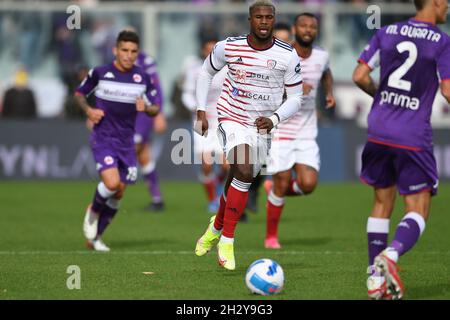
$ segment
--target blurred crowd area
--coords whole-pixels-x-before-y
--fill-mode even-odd
[[[0,85],[0,108],[2,117],[43,118],[62,118],[83,119],[84,115],[79,110],[72,97],[76,88],[92,67],[113,61],[112,49],[119,31],[129,26],[134,27],[141,36],[143,49],[156,58],[165,100],[164,110],[168,117],[178,117],[189,120],[189,115],[180,103],[180,84],[183,80],[184,66],[189,59],[199,55],[201,43],[206,39],[241,35],[248,32],[247,13],[222,12],[204,13],[184,12],[180,4],[180,10],[153,12],[144,3],[154,1],[141,1],[135,6],[127,3],[126,10],[103,10],[105,2],[97,0],[81,0],[77,1],[53,1],[58,3],[77,4],[82,5],[81,29],[69,30],[67,24],[68,13],[61,9],[35,10],[21,10],[16,5],[21,1],[14,1],[15,7],[0,6]],[[303,6],[296,7],[295,3],[319,4],[346,3],[350,6],[359,6],[361,13],[339,12],[334,17],[332,26],[325,30],[325,11],[314,5],[320,24],[320,31],[317,43],[329,51],[331,56],[331,67],[337,83],[351,83],[351,74],[359,54],[375,30],[366,27],[367,16],[365,12],[368,2],[362,0],[344,1],[305,0],[293,1],[275,1],[275,3],[291,3],[293,9],[277,13],[277,21],[291,24],[297,14],[305,10]],[[408,18],[411,14],[386,14],[382,13],[382,25],[395,21]],[[173,1],[179,3],[244,3],[250,1],[220,0],[205,0]],[[325,113],[326,120],[334,120],[335,113]],[[409,2],[413,13],[412,1],[385,1],[390,3]],[[151,29],[146,19],[152,19],[155,30]],[[22,0],[22,2],[41,2],[34,0]],[[111,4],[120,1],[106,1]],[[11,105],[20,105],[23,107],[11,107]]]

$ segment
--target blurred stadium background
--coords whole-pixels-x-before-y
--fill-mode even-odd
[[[179,141],[171,133],[178,128],[191,128],[191,116],[180,103],[179,94],[185,61],[198,53],[201,40],[213,36],[221,38],[247,33],[247,2],[227,0],[157,1],[37,1],[0,1],[0,252],[0,298],[216,298],[248,298],[242,279],[246,264],[260,257],[264,224],[264,199],[260,198],[260,213],[253,224],[241,227],[250,234],[261,234],[260,238],[250,238],[246,231],[242,236],[242,250],[259,250],[241,257],[243,262],[238,268],[239,274],[226,278],[231,287],[224,295],[212,294],[214,289],[197,282],[183,283],[187,276],[179,268],[155,284],[159,290],[148,292],[147,282],[130,281],[130,272],[146,271],[142,256],[128,255],[126,261],[120,256],[86,258],[77,251],[83,248],[81,226],[83,211],[98,178],[88,144],[88,133],[82,116],[71,98],[74,90],[89,68],[112,60],[111,52],[118,30],[133,25],[141,35],[143,50],[156,58],[165,98],[164,111],[168,119],[168,130],[160,140],[163,149],[157,165],[168,205],[167,217],[119,216],[108,233],[112,249],[125,250],[191,250],[205,223],[206,215],[195,213],[203,210],[203,195],[194,170],[188,165],[175,165],[171,160],[172,149]],[[415,11],[411,1],[387,1],[383,2],[323,0],[281,1],[277,2],[277,21],[291,23],[297,13],[307,11],[317,14],[320,20],[319,44],[330,52],[332,70],[335,80],[334,90],[337,106],[334,112],[325,111],[323,101],[318,101],[319,131],[322,165],[318,191],[310,199],[294,200],[286,213],[285,242],[287,250],[328,251],[341,266],[331,265],[332,274],[315,271],[326,262],[311,254],[300,266],[305,273],[295,273],[299,266],[294,260],[296,255],[279,258],[290,274],[291,289],[280,299],[301,298],[349,298],[364,299],[365,223],[371,202],[371,190],[358,184],[359,158],[366,136],[365,127],[371,99],[351,84],[351,76],[358,56],[375,30],[367,29],[368,7],[375,3],[381,10],[381,25],[409,17]],[[418,251],[446,252],[438,264],[434,254],[424,256],[422,265],[410,270],[407,281],[427,267],[433,274],[415,283],[416,291],[412,298],[449,298],[448,275],[447,218],[438,214],[431,227],[443,231],[419,246]],[[443,187],[433,209],[445,212],[449,205],[450,157],[450,107],[440,96],[436,99],[432,120],[435,130],[435,151]],[[55,279],[64,284],[66,273],[53,277],[59,264],[84,263],[92,278],[100,281],[95,290],[73,295],[52,283]],[[35,111],[26,110],[9,113],[3,97],[9,88],[25,84],[35,96]],[[183,262],[200,283],[213,258],[195,268],[196,260],[190,255],[181,254],[180,258],[171,256],[158,260],[155,269],[170,270]],[[143,187],[130,190],[123,208],[125,212],[139,211],[148,200]],[[81,29],[67,30],[66,21],[72,15],[66,11],[70,5],[80,6]],[[15,251],[48,250],[56,255],[14,255]],[[215,282],[218,273],[205,277],[204,282]],[[337,278],[342,290],[330,290]],[[120,278],[120,272],[126,269],[128,280]],[[43,277],[31,277],[30,273],[42,272]],[[345,259],[341,252],[350,253],[351,261]],[[309,212],[299,217],[294,210]],[[450,22],[441,27],[449,33]],[[354,283],[355,271],[358,275],[358,285]],[[170,230],[180,232],[174,237]],[[110,281],[115,289],[106,287]],[[66,250],[68,255],[56,253]],[[352,202],[345,200],[350,195]]]
[[[134,26],[141,34],[144,51],[156,57],[165,98],[164,111],[169,120],[169,129],[164,139],[164,152],[158,164],[162,179],[177,180],[195,180],[195,173],[183,165],[173,167],[169,152],[177,141],[170,141],[173,128],[190,128],[190,119],[178,96],[186,60],[198,53],[201,40],[215,35],[218,39],[247,32],[247,3],[243,1],[215,1],[211,0],[154,2],[150,1],[112,1],[82,0],[78,1],[0,1],[0,97],[16,82],[25,81],[28,75],[28,85],[34,95],[36,103],[36,115],[29,110],[0,113],[0,178],[5,179],[82,179],[95,178],[95,168],[91,164],[90,153],[86,146],[87,133],[83,126],[83,117],[71,98],[74,90],[89,68],[113,60],[111,49],[118,31],[127,26]],[[321,128],[319,138],[323,162],[321,181],[338,181],[357,179],[359,153],[365,138],[364,129],[371,99],[351,84],[351,74],[359,54],[374,31],[365,25],[371,14],[370,3],[362,0],[350,1],[287,1],[277,1],[277,21],[291,23],[295,15],[303,11],[315,12],[320,18],[319,44],[330,52],[331,66],[335,80],[336,111],[326,112],[318,100]],[[450,144],[448,140],[450,124],[450,106],[438,95],[433,113],[437,157],[442,181],[450,179]],[[412,1],[389,1],[375,3],[381,10],[381,25],[410,16],[414,11]],[[68,30],[66,22],[74,11],[68,11],[69,5],[76,5],[80,8],[81,29]],[[0,110],[9,109],[0,98]],[[21,121],[30,116],[34,121]],[[450,30],[449,22],[442,29]]]

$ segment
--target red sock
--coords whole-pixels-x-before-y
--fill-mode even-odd
[[[216,197],[215,186],[215,182],[214,180],[210,180],[203,183],[207,194],[208,199],[210,202],[214,200]]]
[[[224,218],[224,225],[222,235],[229,238],[234,238],[234,234],[236,226],[241,216],[245,209],[247,203],[248,197],[248,190],[251,184],[252,183],[245,183],[238,181],[235,178],[232,183],[228,189],[227,196],[226,206]],[[239,186],[235,187],[237,183]]]
[[[217,183],[219,183],[219,184],[224,182],[226,180],[228,172],[224,171],[226,172],[222,172],[222,170],[217,176],[216,181],[217,179]]]
[[[214,228],[217,230],[222,230],[224,222],[224,215],[226,206],[226,202],[224,198],[224,194],[222,194],[222,195],[220,198],[220,205],[217,213],[215,219],[214,224]]]
[[[296,196],[303,195],[303,193],[301,191],[295,190],[294,185],[298,184],[297,183],[296,180],[292,179],[291,180],[289,184],[289,187],[286,193],[286,196]]]
[[[273,237],[278,238],[278,233],[277,235],[279,222],[283,208],[284,208],[284,204],[280,206],[273,205],[268,199],[267,204],[267,216],[266,235],[266,239],[271,238]]]

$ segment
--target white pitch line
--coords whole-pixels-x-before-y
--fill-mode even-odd
[[[107,253],[91,251],[0,251],[0,255],[94,255],[92,254],[99,255],[194,255],[194,251],[112,251]],[[280,251],[269,250],[265,251],[238,251],[234,253],[237,255],[306,255],[356,255],[365,254],[368,252],[362,251]],[[445,251],[441,252],[435,251],[430,251],[426,252],[416,252],[422,255],[450,255],[450,251]]]

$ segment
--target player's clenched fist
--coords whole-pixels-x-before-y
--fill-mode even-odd
[[[139,97],[136,100],[136,110],[139,112],[145,112],[150,116],[156,116],[159,112],[159,106],[157,105],[146,105],[146,104],[143,98]]]
[[[104,111],[100,109],[92,108],[88,107],[86,111],[86,114],[89,120],[93,122],[94,124],[98,124],[104,116]]]
[[[197,117],[196,121],[194,125],[194,131],[203,136],[207,136],[208,126],[208,122],[206,116],[206,112],[204,111],[199,110],[198,112],[197,110]]]
[[[263,134],[265,133],[269,133],[274,126],[274,124],[270,118],[264,117],[260,117],[255,120],[255,124],[257,128],[258,132]]]
[[[139,112],[145,112],[146,107],[145,102],[141,97],[137,97],[139,98],[136,98],[136,110]]]

